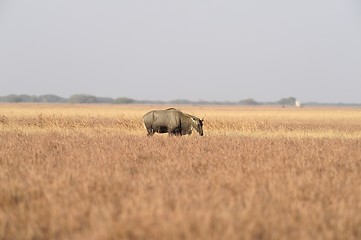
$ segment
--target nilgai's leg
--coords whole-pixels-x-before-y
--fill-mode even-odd
[[[168,132],[169,136],[182,136],[181,132],[177,131],[179,130],[173,130],[175,131]]]
[[[151,128],[147,128],[147,132],[148,132],[147,136],[151,136],[150,137],[154,135],[154,130]]]

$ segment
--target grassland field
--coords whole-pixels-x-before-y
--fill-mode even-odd
[[[217,239],[361,239],[361,108],[290,108],[268,107],[204,106],[175,106],[180,110],[205,119],[203,138],[195,132],[190,136],[174,137],[159,134],[148,138],[141,117],[147,112],[154,109],[164,109],[172,106],[120,105],[0,104],[0,239]]]

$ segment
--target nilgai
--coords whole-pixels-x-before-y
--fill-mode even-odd
[[[198,132],[200,136],[203,136],[203,120],[189,114],[180,111],[174,108],[170,108],[165,110],[154,110],[147,113],[143,116],[144,124],[148,132],[148,136],[152,136],[156,133],[167,133],[170,135],[175,135],[179,136],[186,135],[191,135],[193,128]]]

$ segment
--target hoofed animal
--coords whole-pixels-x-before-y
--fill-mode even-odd
[[[203,136],[203,118],[202,120],[196,117],[186,113],[180,111],[173,108],[171,108],[164,110],[157,110],[151,111],[147,113],[143,116],[144,124],[148,132],[148,136],[152,136],[156,133],[167,133],[170,135],[175,135],[179,136],[186,135],[191,135],[193,128],[198,132],[200,136]]]

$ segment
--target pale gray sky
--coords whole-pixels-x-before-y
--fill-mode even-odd
[[[38,95],[50,93],[68,97],[73,94],[84,93],[100,96],[117,97],[123,96],[137,99],[162,100],[184,99],[197,100],[235,101],[251,97],[259,101],[274,101],[284,97],[294,96],[302,101],[343,102],[361,103],[361,0],[272,0],[247,1],[235,0],[168,0],[105,0],[101,1],[85,0],[0,0],[0,95],[15,94],[33,94]]]

